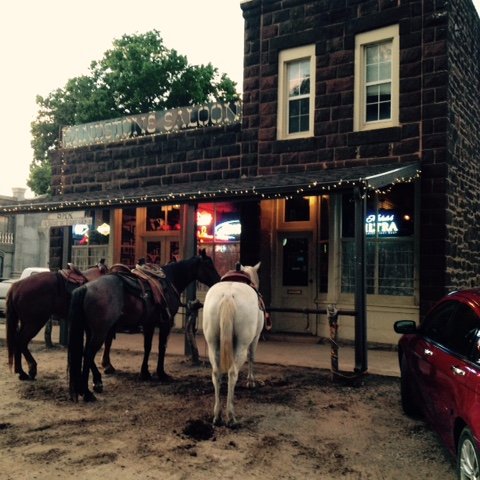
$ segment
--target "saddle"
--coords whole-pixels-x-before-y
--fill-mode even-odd
[[[83,274],[76,266],[71,263],[68,263],[68,268],[59,270],[58,272],[63,278],[67,282],[76,285],[82,285],[89,281]]]
[[[118,275],[122,280],[125,286],[133,295],[142,297],[144,299],[151,293],[154,303],[163,306],[168,310],[168,303],[165,297],[165,290],[169,283],[163,270],[158,266],[151,264],[137,264],[135,268],[131,269],[125,265],[121,264],[115,264],[110,269],[110,273]]]
[[[244,283],[250,286],[257,293],[258,299],[258,306],[260,310],[264,313],[265,324],[264,328],[271,331],[272,325],[269,313],[266,311],[266,307],[262,296],[257,288],[251,279],[247,272],[240,270],[240,266],[238,263],[235,270],[231,270],[226,273],[221,277],[220,281],[228,281],[235,282]]]

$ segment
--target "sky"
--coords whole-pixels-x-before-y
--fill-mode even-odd
[[[12,195],[12,187],[27,188],[26,184],[33,155],[30,128],[38,110],[36,102],[36,95],[46,96],[55,89],[64,87],[68,79],[89,73],[90,62],[103,58],[104,52],[112,47],[112,41],[126,34],[144,33],[155,29],[160,31],[165,46],[185,56],[190,64],[198,65],[210,63],[237,83],[237,90],[242,91],[244,22],[239,0],[143,0],[139,2],[120,0],[84,0],[77,2],[65,0],[28,0],[24,2],[7,1],[2,4],[0,23],[0,55],[2,61],[0,83],[0,142],[2,146],[0,153],[0,195]],[[27,198],[33,195],[27,189]]]
[[[122,0],[83,0],[79,2],[71,2],[64,0],[27,0],[23,2],[4,1],[0,23],[0,52],[2,60],[0,98],[0,140],[2,147],[0,154],[0,195],[12,195],[12,188],[17,187],[25,188],[33,155],[31,147],[30,123],[35,119],[37,111],[36,95],[46,96],[55,89],[63,87],[70,78],[88,74],[91,61],[101,59],[105,51],[111,48],[113,40],[119,38],[124,34],[144,33],[154,29],[159,30],[166,47],[173,49],[186,56],[190,64],[198,65],[210,63],[238,83],[238,90],[242,92],[244,23],[239,0],[144,0],[139,3]],[[475,7],[480,11],[480,0],[474,0]],[[27,188],[27,199],[33,195]]]

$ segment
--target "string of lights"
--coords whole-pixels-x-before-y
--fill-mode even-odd
[[[233,188],[225,187],[214,190],[208,190],[208,183],[205,190],[200,189],[187,192],[177,192],[173,191],[163,194],[153,194],[123,195],[118,192],[113,193],[105,192],[102,197],[102,192],[94,192],[99,196],[94,199],[80,199],[70,200],[63,197],[63,186],[60,187],[60,194],[58,199],[44,199],[30,202],[24,201],[15,205],[0,206],[0,213],[7,214],[32,213],[64,211],[91,208],[99,208],[137,206],[153,203],[167,204],[174,203],[195,203],[206,199],[215,200],[250,198],[270,199],[289,198],[300,195],[323,194],[351,188],[360,187],[364,194],[373,193],[388,193],[395,184],[414,182],[420,177],[421,171],[417,168],[413,173],[405,176],[400,175],[391,179],[385,187],[377,187],[368,177],[352,179],[341,179],[334,182],[323,182],[319,180],[309,181],[301,185],[286,185],[252,186],[248,188]],[[63,158],[61,172],[63,176],[65,166]],[[251,178],[252,182],[261,177]],[[178,189],[181,184],[176,184]]]

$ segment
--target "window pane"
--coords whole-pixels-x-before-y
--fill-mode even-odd
[[[289,238],[284,240],[283,249],[283,286],[308,286],[308,239],[304,238]]]
[[[289,117],[288,121],[289,127],[288,132],[292,133],[304,131],[309,131],[309,98],[305,98],[300,100],[291,100],[289,103]]]
[[[373,121],[378,120],[378,108],[377,104],[372,104],[374,105],[367,105],[366,112],[366,121]]]
[[[392,43],[393,42],[390,41],[379,44],[378,49],[378,61],[381,62],[390,62],[392,57]]]
[[[308,95],[310,92],[310,79],[308,76],[307,78],[303,78],[303,79],[300,86],[300,94],[303,95]]]
[[[391,63],[389,62],[387,63],[380,63],[379,65],[378,72],[379,72],[378,76],[378,80],[390,80],[391,78]]]
[[[367,104],[369,104],[378,103],[379,99],[379,87],[380,86],[376,85],[374,86],[370,86],[366,88],[367,95],[366,100],[367,98]]]
[[[367,199],[367,215],[365,220],[366,242],[366,285],[368,294],[400,296],[412,296],[414,292],[414,280],[415,276],[414,265],[414,185],[410,183],[406,183],[392,186],[390,190],[384,193],[379,193]],[[354,203],[352,194],[344,194],[342,200],[342,268],[341,291],[345,293],[355,293],[355,270]]]
[[[457,309],[451,321],[453,325],[452,334],[448,340],[449,344],[447,346],[457,353],[463,356],[468,356],[472,351],[474,345],[478,346],[478,330],[480,326],[480,320],[476,314],[468,305],[460,304]],[[476,359],[478,359],[478,351],[475,347],[477,351]]]
[[[413,241],[409,240],[402,241],[388,240],[383,241],[379,241],[378,247],[379,251],[379,264],[378,293],[382,295],[386,295],[409,296],[413,295]]]
[[[379,72],[377,64],[373,64],[375,65],[367,65],[366,68],[366,79],[367,83],[374,82],[378,81],[379,77]]]
[[[374,64],[378,63],[379,59],[379,48],[377,44],[374,45],[366,46],[365,50],[366,62],[367,65]]]
[[[385,103],[380,103],[379,108],[379,119],[383,120],[391,118],[391,103],[389,102],[383,102]]]
[[[300,114],[301,102],[300,100],[291,100],[289,103],[289,109],[290,117],[294,117],[299,115]]]
[[[287,68],[288,90],[288,97],[294,97],[300,95],[308,95],[310,92],[310,64],[309,60],[303,60],[299,61],[295,61],[288,64]]]
[[[442,344],[446,341],[451,334],[449,330],[451,324],[450,320],[458,304],[452,301],[441,305],[428,315],[425,320],[423,326],[423,330],[426,336],[431,339]]]
[[[379,99],[381,102],[390,101],[391,97],[391,84],[389,83],[386,83],[379,85]]]
[[[285,215],[284,222],[301,221],[310,221],[310,203],[308,198],[299,197],[301,198],[294,198],[285,200]]]

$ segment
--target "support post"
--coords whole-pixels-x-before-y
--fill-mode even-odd
[[[197,245],[196,238],[196,222],[197,204],[189,204],[184,206],[184,220],[183,224],[184,226],[183,235],[184,255],[188,258],[196,254]],[[186,289],[186,303],[187,305],[195,300],[196,294],[196,283],[192,282]],[[186,355],[192,355],[192,349],[189,337],[187,333],[188,328],[185,328],[184,349]]]
[[[66,268],[68,263],[71,259],[72,239],[72,227],[66,226],[68,227],[63,227],[62,257],[61,268]],[[68,346],[69,327],[67,319],[61,319],[59,326],[59,343],[64,347]]]
[[[367,330],[366,307],[366,248],[365,229],[364,224],[366,216],[366,193],[365,188],[360,186],[355,188],[354,194],[355,198],[355,309],[356,313],[355,320],[355,373],[365,373],[368,369],[367,352]]]
[[[334,376],[338,372],[338,344],[337,340],[338,334],[338,310],[335,305],[329,304],[327,307],[327,316],[330,328],[331,355],[331,371]]]

